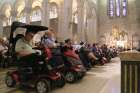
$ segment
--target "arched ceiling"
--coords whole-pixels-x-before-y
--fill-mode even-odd
[[[41,7],[42,5],[43,0],[33,0],[32,6],[33,10],[35,7]]]
[[[11,14],[12,7],[10,3],[4,3],[1,8],[1,14],[5,16],[7,18],[8,18],[12,15]]]
[[[62,1],[65,1],[63,0],[49,0],[50,3],[54,3],[53,2],[59,5],[60,5]]]
[[[11,10],[14,8],[16,9],[17,15],[21,15],[19,14],[24,10],[25,6],[25,0],[0,0],[0,13],[4,15],[4,16],[8,18],[9,17],[11,16]],[[42,5],[43,0],[32,0],[32,9],[36,8],[37,7],[41,7]],[[49,0],[50,3],[55,3],[59,5],[65,0]],[[90,7],[94,6],[94,9],[97,2],[97,0],[88,0],[90,3]],[[77,0],[72,0],[74,1],[73,5],[73,9],[76,9],[77,5],[77,1],[76,3]],[[12,7],[13,5],[13,8]]]
[[[20,15],[23,11],[25,8],[25,0],[16,0],[15,7],[17,14],[17,16],[21,16]]]

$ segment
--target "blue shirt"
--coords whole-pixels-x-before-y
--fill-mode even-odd
[[[56,46],[55,39],[53,38],[48,38],[50,37],[46,38],[43,38],[42,42],[40,42],[44,45],[46,46],[44,47],[51,47]]]

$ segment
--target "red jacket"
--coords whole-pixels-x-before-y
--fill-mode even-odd
[[[69,49],[65,52],[64,53],[65,56],[69,56],[74,58],[79,59],[79,56],[75,53],[76,52],[70,49]]]

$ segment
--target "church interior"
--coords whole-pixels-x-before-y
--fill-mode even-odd
[[[68,38],[72,38],[74,42],[74,43],[78,43],[81,41],[85,41],[89,43],[93,43],[97,42],[106,44],[114,46],[122,46],[126,48],[137,48],[139,43],[140,38],[139,37],[139,29],[140,25],[139,20],[139,6],[140,2],[137,0],[67,0],[14,0],[1,0],[0,3],[0,20],[1,20],[0,24],[0,29],[1,29],[0,33],[1,37],[8,37],[8,31],[10,28],[11,23],[14,21],[19,21],[24,23],[42,25],[50,27],[54,29],[56,38],[60,41],[64,40]]]
[[[42,81],[39,85],[41,87],[37,88],[37,93],[50,93],[47,91],[52,91],[51,93],[140,93],[140,72],[140,63],[140,46],[140,0],[0,0],[0,90],[3,93],[36,93],[31,88],[23,89],[8,88],[5,84],[5,78],[6,72],[13,71],[14,66],[9,65],[12,60],[12,63],[14,59],[11,50],[11,35],[16,38],[16,34],[24,34],[26,37],[26,29],[18,28],[15,32],[11,34],[13,22],[19,22],[24,23],[30,25],[34,25],[48,27],[47,31],[37,33],[33,38],[32,43],[36,44],[40,44],[42,38],[45,34],[52,35],[56,39],[55,43],[62,42],[69,44],[73,44],[72,48],[64,44],[68,48],[75,49],[73,55],[77,54],[80,61],[81,59],[82,64],[86,69],[86,75],[79,81],[73,84],[66,83],[64,87],[59,89],[50,90],[44,89],[47,85],[41,85]],[[84,51],[85,55],[81,57],[79,50],[84,46],[90,50]],[[8,48],[3,48],[3,42],[6,42]],[[87,64],[82,61],[85,60],[91,64],[86,68]],[[12,78],[16,78],[20,78],[17,76],[12,76]],[[95,51],[98,51],[99,55],[96,55]],[[44,84],[47,84],[45,79],[43,80]],[[51,47],[49,53],[52,49],[55,47]],[[45,61],[49,59],[48,56]],[[87,55],[88,59],[85,59]],[[99,60],[102,63],[98,63]],[[46,33],[52,31],[51,33]],[[63,57],[65,54],[63,52]],[[63,75],[67,78],[65,75],[66,73]],[[49,84],[51,85],[50,80]],[[39,88],[40,92],[38,92]],[[22,81],[22,80],[17,83]]]

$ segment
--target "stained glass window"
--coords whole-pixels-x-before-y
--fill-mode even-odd
[[[18,19],[19,22],[26,23],[26,17],[24,13],[22,13],[20,17]]]
[[[27,17],[23,16],[19,18],[19,22],[26,23],[26,18]]]
[[[119,17],[128,15],[127,14],[127,0],[108,0],[108,13],[109,17],[113,17],[115,16]]]
[[[109,0],[109,1],[108,5],[109,3],[108,11],[108,15],[111,17],[115,16],[114,15],[114,7],[115,9],[114,4],[114,0]]]
[[[127,15],[127,0],[122,0],[122,15],[125,16]]]
[[[58,11],[57,4],[53,3],[51,4],[50,5],[50,19],[57,18],[58,16]]]
[[[41,9],[37,9],[33,10],[32,14],[31,19],[32,22],[37,21],[41,21]]]
[[[116,0],[116,16],[120,16],[120,0]]]

